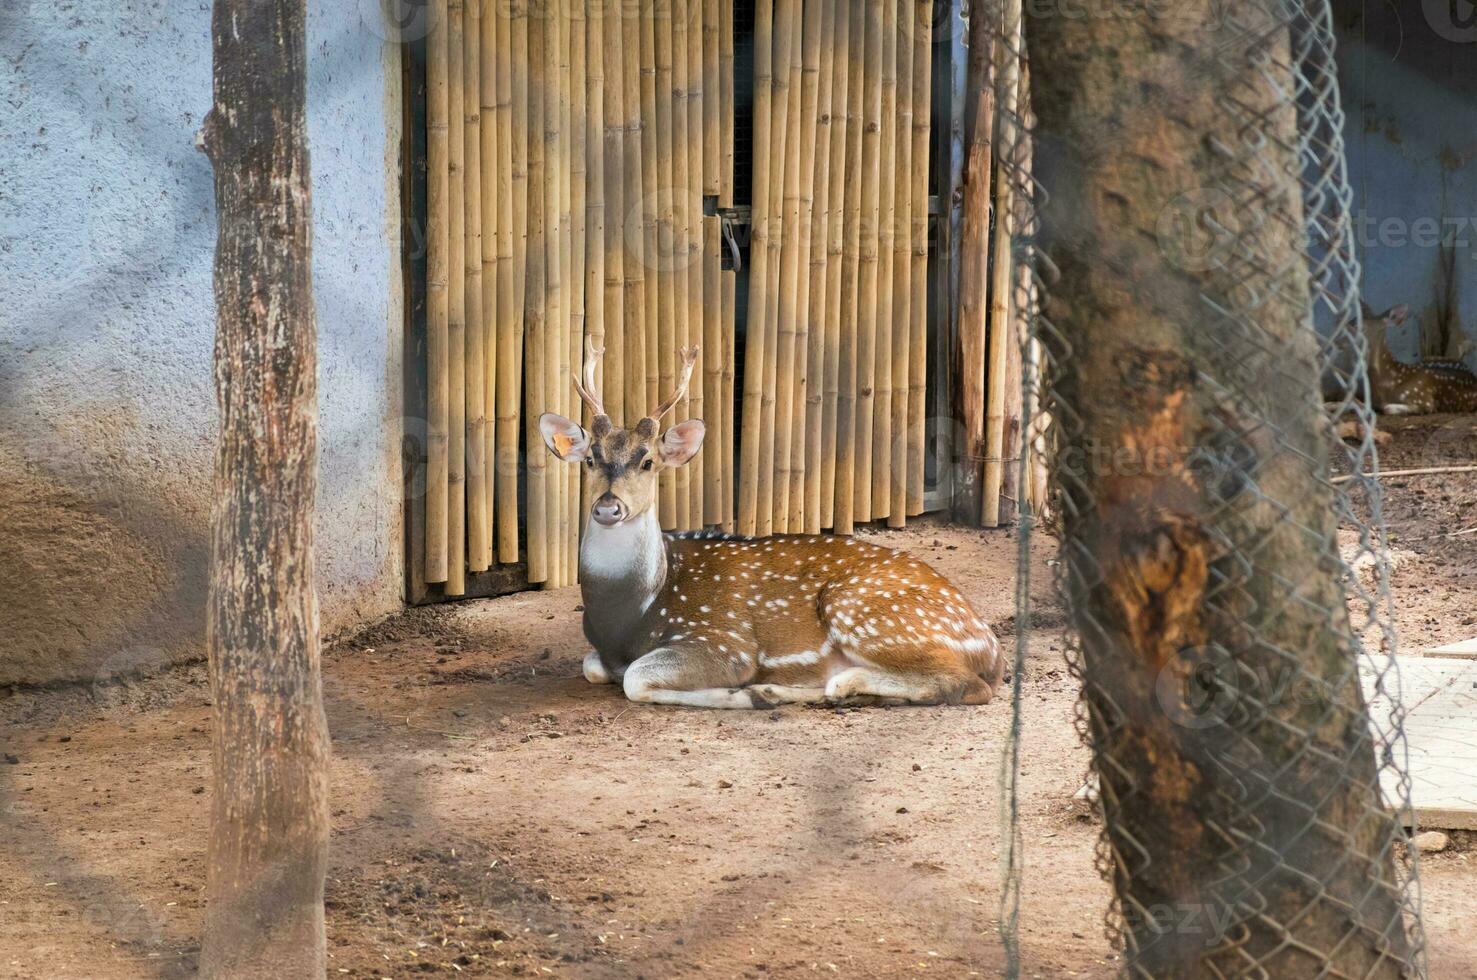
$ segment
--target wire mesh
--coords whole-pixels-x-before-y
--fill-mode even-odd
[[[1211,115],[1156,118],[1124,110],[1087,146],[1034,117],[1030,98],[996,120],[996,150],[1023,189],[1006,221],[1014,260],[1029,269],[1011,297],[1022,351],[1028,451],[1020,454],[1020,486],[1043,456],[1052,457],[1049,514],[1061,537],[1056,583],[1067,612],[1067,663],[1082,685],[1078,729],[1091,750],[1103,824],[1097,859],[1115,894],[1105,925],[1132,977],[1425,976],[1405,737],[1363,333],[1329,0],[1245,0],[1144,9],[1112,26],[1045,24],[1037,8],[1018,32],[1019,1],[975,5],[1000,26],[996,47],[1028,67],[1033,79],[1064,70],[1062,38],[1074,30],[1122,30],[1115,44],[1194,40],[1178,50]],[[1191,185],[1138,187],[1163,202],[1153,241],[1083,256],[1069,246],[1106,204],[1082,186],[1128,185],[1129,166],[1165,150],[1164,130],[1214,120],[1189,134],[1193,160]],[[1003,762],[1001,931],[1010,976],[1019,975],[1020,885],[1025,869],[1016,810],[1022,683],[1031,634],[1030,539],[1046,515],[1023,494],[1012,724]],[[1104,340],[1083,321],[1100,314],[1083,297],[1112,276],[1144,311],[1144,335]],[[1155,444],[1156,425],[1193,417],[1184,446]],[[1105,366],[1123,371],[1125,407],[1101,402]],[[1078,64],[1043,97],[1105,77]],[[1193,329],[1152,329],[1175,312],[1193,311]],[[1330,374],[1344,395],[1323,405],[1318,381]],[[1117,444],[1093,446],[1107,432]]]

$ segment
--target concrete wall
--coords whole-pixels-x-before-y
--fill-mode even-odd
[[[0,4],[0,277],[6,297],[0,308],[0,684],[94,678],[202,655],[215,411],[211,372],[214,319],[211,279],[215,226],[211,169],[193,139],[211,99],[210,3],[21,1]],[[397,159],[400,118],[398,53],[383,40],[377,4],[321,0],[309,4],[309,131],[313,170],[314,280],[319,332],[321,457],[316,548],[324,631],[334,632],[399,608],[402,592],[400,441],[401,315]]]
[[[1454,252],[1456,311],[1462,333],[1477,347],[1477,101],[1473,97],[1477,73],[1477,26],[1432,20],[1449,12],[1446,4],[1384,5],[1337,0],[1340,82],[1348,120],[1345,133],[1366,299],[1380,310],[1399,303],[1410,304],[1413,315],[1406,329],[1390,339],[1396,355],[1411,359],[1418,354],[1420,325],[1434,329],[1445,281],[1442,242]],[[1477,351],[1466,358],[1477,368]]]

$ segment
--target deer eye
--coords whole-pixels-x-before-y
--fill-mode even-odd
[[[585,463],[589,468],[594,468],[595,464],[594,458],[587,456],[585,459]]]
[[[644,461],[642,465],[642,469],[648,471],[652,469],[654,465],[653,459],[649,458]]]

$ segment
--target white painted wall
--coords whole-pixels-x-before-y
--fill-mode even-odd
[[[215,228],[211,169],[193,139],[211,99],[209,2],[9,2],[0,6],[0,303],[0,683],[92,678],[201,655],[208,551],[209,494],[215,425],[211,364],[214,318],[211,279]],[[399,608],[403,591],[400,470],[401,291],[398,235],[399,64],[397,51],[384,40],[376,3],[315,0],[309,16],[309,132],[313,178],[314,282],[319,331],[321,452],[317,552],[324,629],[334,633]]]

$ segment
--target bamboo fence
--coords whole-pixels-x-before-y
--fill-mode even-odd
[[[659,0],[602,4],[433,0],[437,8],[426,44],[427,197],[425,542],[419,576],[448,596],[476,591],[476,578],[522,562],[529,581],[552,588],[577,582],[579,536],[592,491],[580,468],[558,462],[542,449],[537,418],[548,410],[591,424],[571,385],[587,340],[605,351],[599,377],[606,407],[617,424],[635,424],[676,381],[678,347],[699,346],[696,382],[675,411],[707,422],[705,448],[691,464],[661,477],[658,512],[664,529],[720,526],[746,533],[849,531],[881,517],[896,527],[922,510],[931,58],[929,0],[758,0],[754,25],[738,24],[727,0]],[[748,79],[736,79],[736,44],[754,28],[751,186],[739,186],[735,116]],[[748,197],[752,233],[747,251],[730,249],[730,222]],[[1001,439],[1015,446],[1023,440],[1006,406]],[[740,277],[747,273],[747,322],[738,324]]]

